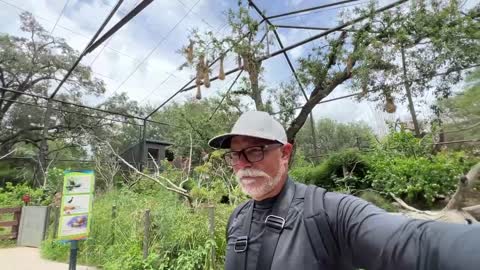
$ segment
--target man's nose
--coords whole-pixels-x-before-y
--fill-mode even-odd
[[[242,153],[239,157],[238,161],[236,162],[235,166],[237,169],[241,169],[248,168],[252,166],[252,163],[247,160],[244,153]]]

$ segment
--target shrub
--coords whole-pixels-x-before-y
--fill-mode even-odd
[[[291,170],[290,173],[294,179],[307,184],[313,184],[331,190],[343,189],[346,187],[353,189],[369,188],[369,184],[364,182],[362,179],[366,172],[365,163],[363,157],[358,149],[347,149],[331,155],[317,166],[296,167]],[[344,170],[345,168],[348,175],[344,175]]]
[[[465,156],[461,153],[441,153],[435,156],[425,157],[407,157],[383,155],[371,155],[369,163],[370,169],[367,176],[374,189],[388,193],[390,192],[404,199],[409,203],[431,206],[437,197],[450,194],[455,190],[458,177],[470,166],[461,161]]]
[[[0,207],[8,207],[23,206],[22,196],[26,194],[30,196],[31,200],[31,204],[38,205],[48,205],[50,202],[50,200],[43,189],[37,189],[30,187],[25,183],[21,184],[14,185],[10,182],[7,182],[4,188],[0,188]]]
[[[368,182],[371,182],[372,188],[382,193],[387,196],[389,192],[403,199],[408,203],[423,206],[431,207],[438,197],[450,194],[456,189],[457,177],[465,172],[471,166],[474,161],[469,159],[464,153],[460,152],[453,153],[445,152],[434,154],[433,149],[432,139],[429,135],[423,138],[417,138],[411,133],[401,129],[399,132],[392,132],[374,149],[369,153],[364,155],[364,159],[367,164],[368,172],[366,178]]]

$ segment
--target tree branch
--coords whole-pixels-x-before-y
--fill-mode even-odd
[[[15,149],[12,150],[8,153],[0,157],[0,160],[5,158],[12,154],[17,150]]]
[[[474,184],[480,180],[480,162],[470,169],[466,175],[460,177],[456,191],[443,210],[452,210],[456,209],[458,210],[462,208],[464,201],[465,193],[469,191]]]

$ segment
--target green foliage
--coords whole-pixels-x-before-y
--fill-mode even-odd
[[[304,183],[317,185],[330,190],[346,189],[344,190],[368,188],[370,184],[366,183],[363,183],[362,177],[364,176],[365,172],[362,155],[358,149],[347,149],[331,155],[317,166],[294,167],[290,172],[294,179]]]
[[[415,138],[412,133],[402,130],[398,132],[393,132],[375,149],[365,156],[365,160],[368,165],[368,172],[366,178],[372,184],[372,188],[386,195],[391,192],[395,195],[404,199],[409,203],[427,206],[431,206],[440,195],[447,195],[452,193],[455,189],[457,182],[458,176],[463,174],[473,164],[463,152],[451,153],[446,152],[435,155],[433,153],[431,137],[424,137],[423,139]]]
[[[238,186],[236,179],[232,172],[231,168],[227,166],[223,159],[223,153],[225,152],[220,150],[212,152],[207,162],[202,165],[195,168],[195,176],[191,182],[193,186],[192,191],[192,196],[197,200],[207,203],[217,203],[228,199],[228,203],[235,205],[247,199],[247,197],[243,194]]]
[[[372,183],[372,187],[376,190],[388,193],[388,192],[405,199],[407,203],[417,204],[431,206],[440,195],[444,195],[451,194],[455,189],[459,175],[463,174],[468,167],[462,162],[464,155],[460,153],[456,154],[442,153],[435,156],[427,157],[411,157],[377,154],[372,155],[369,162],[370,168],[367,177]]]
[[[391,193],[409,203],[422,207],[431,207],[438,198],[450,195],[455,191],[459,176],[465,173],[476,161],[462,152],[442,152],[437,154],[433,153],[432,141],[431,137],[427,136],[421,139],[413,136],[413,134],[404,130],[393,131],[380,143],[370,150],[362,153],[358,150],[352,149],[345,150],[331,155],[317,166],[297,166],[291,169],[291,175],[296,179],[304,183],[313,184],[329,189],[345,193],[360,194],[369,190],[378,193],[385,198],[389,198]],[[388,208],[383,202],[378,200],[367,193],[367,198],[383,208]]]
[[[433,139],[431,135],[428,135],[420,139],[415,137],[413,133],[402,128],[398,131],[392,130],[382,141],[377,147],[378,153],[391,156],[410,157],[427,157],[433,154]]]
[[[0,240],[0,249],[3,248],[11,248],[16,247],[16,240]],[[0,228],[0,230],[0,236],[2,233]]]
[[[356,123],[340,123],[330,119],[321,119],[315,122],[316,141],[319,154],[324,155],[341,151],[348,148],[357,148],[361,149],[368,148],[374,143],[374,135],[371,129],[367,124],[362,122]],[[305,155],[308,160],[315,161],[319,159],[318,156],[314,158],[315,154],[313,143],[311,126],[310,124],[306,124],[297,135],[296,143],[301,152]]]
[[[160,126],[150,126],[148,130],[147,138],[155,138],[159,136],[167,139],[174,144],[170,148],[174,153],[176,157],[189,157],[191,147],[192,149],[192,161],[194,165],[202,163],[201,158],[212,149],[208,145],[208,140],[215,136],[228,130],[236,119],[237,113],[223,103],[217,110],[219,99],[213,98],[211,99],[204,99],[198,102],[186,102],[182,104],[174,103],[171,104],[153,116],[154,120],[171,124],[172,126],[168,127]]]
[[[210,236],[208,226],[208,210],[200,207],[193,209],[186,206],[177,195],[149,183],[152,183],[144,179],[134,186],[135,191],[124,188],[97,196],[94,202],[91,237],[80,243],[79,263],[90,265],[98,265],[105,269],[219,269],[223,262],[225,247],[225,228],[229,214],[233,210],[231,206],[218,204],[215,208],[215,226],[214,241]],[[42,253],[44,258],[65,261],[68,254],[68,247],[50,238],[42,246]],[[145,209],[150,209],[151,221],[149,247],[149,257],[144,260],[142,250]],[[213,268],[210,255],[212,247],[216,249],[216,268]],[[112,205],[116,205],[117,210],[116,218],[112,220]]]
[[[12,89],[22,93],[28,93],[43,96],[47,96],[49,91],[77,59],[78,53],[67,44],[64,39],[54,37],[37,22],[32,14],[25,12],[20,14],[21,24],[20,30],[25,33],[20,37],[0,33],[0,79],[0,86]],[[15,104],[5,101],[0,101],[0,122],[2,131],[0,135],[0,152],[7,152],[17,144],[22,142],[36,145],[38,150],[38,145],[40,134],[43,128],[39,123],[43,123],[44,108]],[[62,146],[72,146],[73,140],[81,141],[81,131],[80,126],[85,127],[99,126],[92,119],[77,115],[75,112],[86,111],[84,109],[74,108],[63,104],[61,109],[67,109],[74,112],[66,114],[55,110],[51,112],[49,139],[61,141]],[[104,93],[105,89],[103,81],[93,78],[89,67],[79,64],[64,85],[70,89],[59,94],[55,98],[76,103],[80,103],[85,94],[98,95]],[[1,96],[8,100],[39,104],[41,106],[46,106],[46,101],[33,98],[1,90]],[[67,137],[71,140],[62,140]]]
[[[445,141],[465,140],[472,139],[477,139],[480,131],[480,103],[477,101],[480,100],[480,69],[477,68],[467,77],[465,90],[447,99],[440,99],[437,103],[436,108],[438,108],[439,115],[438,115],[443,125],[443,129],[445,132]]]
[[[21,206],[23,205],[22,196],[27,194],[30,195],[32,205],[48,205],[51,199],[46,196],[45,190],[32,188],[25,183],[21,184],[15,185],[7,181],[5,188],[0,188],[0,207],[10,207]]]

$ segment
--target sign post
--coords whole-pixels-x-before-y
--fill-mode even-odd
[[[58,230],[58,238],[61,240],[69,240],[71,243],[69,270],[76,270],[76,264],[78,245],[78,240],[84,240],[89,236],[92,212],[94,185],[94,172],[91,170],[72,171],[68,170],[64,172],[64,179],[63,192],[60,210],[60,216]]]

